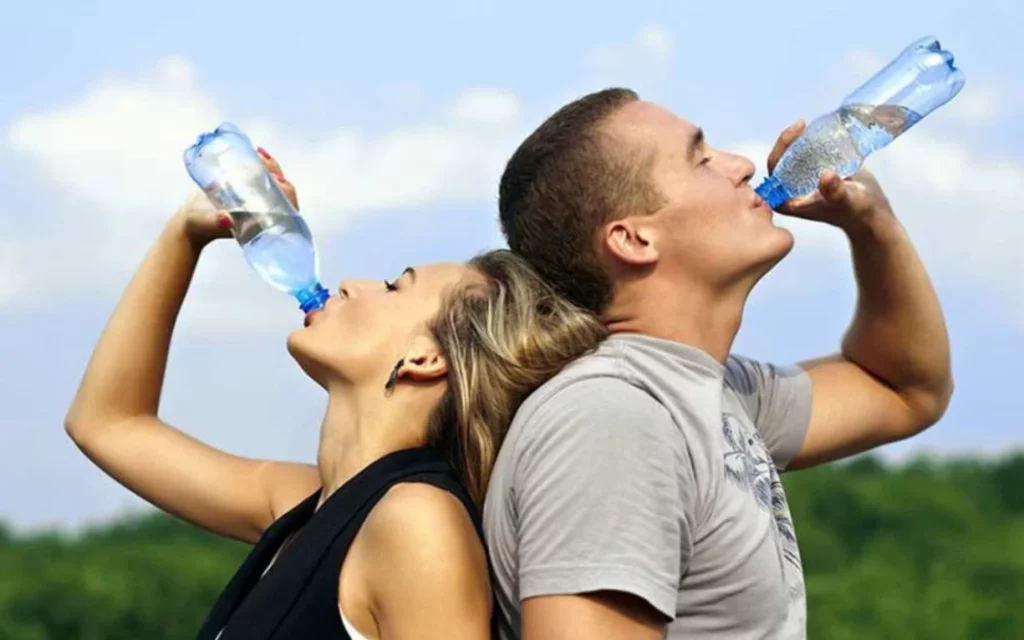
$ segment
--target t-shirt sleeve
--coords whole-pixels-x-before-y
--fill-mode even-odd
[[[783,471],[803,445],[809,427],[812,402],[812,386],[808,374],[798,366],[779,367],[771,364],[762,363],[740,356],[730,356],[726,365],[726,383],[737,395],[764,441],[777,467]]]
[[[520,599],[540,596],[580,594],[606,590],[628,593],[643,599],[669,620],[675,617],[679,583],[691,554],[692,473],[683,436],[665,408],[645,392],[624,381],[612,378],[582,380],[558,392],[539,406],[524,426],[529,430],[516,467],[514,504],[518,517]]]

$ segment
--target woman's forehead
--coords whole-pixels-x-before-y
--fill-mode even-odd
[[[477,275],[475,270],[463,263],[447,262],[449,263],[434,263],[410,267],[406,276],[414,280],[416,284],[437,288],[441,288],[458,283],[469,277]]]

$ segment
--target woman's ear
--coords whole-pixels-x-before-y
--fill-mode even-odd
[[[419,336],[414,339],[405,356],[404,363],[398,370],[398,377],[417,382],[432,382],[446,377],[448,373],[448,366],[447,361],[437,344],[427,336]]]

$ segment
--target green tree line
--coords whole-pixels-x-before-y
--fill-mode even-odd
[[[939,462],[925,459],[890,467],[871,457],[783,476],[802,549],[807,582],[810,638],[839,640],[872,638],[985,640],[1024,638],[1024,453],[993,461],[968,460]],[[74,535],[55,533],[17,535],[0,526],[0,640],[155,640],[193,637],[210,606],[247,551],[245,545],[216,538],[160,513],[132,517]]]

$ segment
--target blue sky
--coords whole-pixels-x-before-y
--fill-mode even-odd
[[[463,258],[501,243],[495,220],[496,181],[503,161],[527,132],[556,107],[578,95],[608,85],[630,86],[703,126],[712,144],[749,153],[759,166],[779,129],[835,107],[844,95],[919,35],[936,34],[955,54],[969,81],[961,95],[869,162],[927,261],[949,316],[958,389],[945,420],[917,439],[885,449],[896,458],[920,451],[996,453],[1024,445],[1024,429],[1014,401],[1024,348],[1024,287],[1019,285],[1024,224],[1024,82],[1016,36],[1024,11],[1017,2],[801,2],[748,5],[678,2],[479,2],[463,1],[350,3],[176,2],[167,10],[121,1],[71,5],[20,3],[0,21],[0,58],[7,60],[0,103],[0,356],[0,517],[20,527],[76,526],[140,507],[140,502],[89,464],[64,435],[61,421],[93,345],[125,281],[166,218],[189,192],[179,153],[198,132],[228,118],[242,125],[278,157],[299,189],[302,206],[321,247],[323,279],[390,276],[407,264]],[[256,280],[235,245],[225,241],[205,258],[174,344],[163,405],[164,417],[201,439],[245,455],[312,461],[324,398],[287,356],[283,339],[299,319],[291,301]],[[736,349],[755,358],[785,362],[834,350],[853,309],[853,283],[843,239],[828,229],[793,222],[798,248],[754,293]]]

